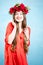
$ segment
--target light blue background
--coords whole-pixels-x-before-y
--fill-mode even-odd
[[[10,16],[8,12],[10,7],[15,5],[17,3],[23,3],[31,8],[30,13],[26,15],[27,17],[27,25],[29,25],[31,29],[31,34],[30,38],[31,42],[29,50],[29,53],[27,54],[28,64],[31,65],[43,65],[43,0],[0,0],[0,65],[4,65],[4,46],[5,42],[4,44],[4,38],[7,24],[12,20],[12,16],[11,15]]]

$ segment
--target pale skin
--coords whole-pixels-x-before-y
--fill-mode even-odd
[[[18,10],[15,15],[15,20],[18,22],[19,26],[19,33],[23,32],[22,31],[22,28],[21,27],[23,19],[23,15],[22,11],[18,12]],[[15,22],[13,22],[11,23],[15,26],[12,32],[9,36],[8,39],[8,43],[11,44],[14,38],[16,33],[16,28],[17,30],[16,26],[17,27]],[[29,33],[28,29],[24,29],[26,30],[24,32],[27,38],[28,40],[29,38]],[[27,42],[28,42],[28,41],[27,40]]]

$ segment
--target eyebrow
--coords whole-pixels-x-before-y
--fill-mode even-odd
[[[19,12],[17,10],[15,14],[18,14]],[[23,15],[23,12],[19,11],[22,13],[19,13]]]

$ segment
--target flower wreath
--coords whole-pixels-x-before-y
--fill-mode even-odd
[[[28,7],[26,7],[22,2],[21,4],[17,4],[13,7],[10,8],[9,13],[12,14],[16,12],[17,11],[21,11],[25,14],[29,13],[28,12]]]

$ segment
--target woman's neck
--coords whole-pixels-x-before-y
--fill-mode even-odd
[[[22,23],[20,22],[16,24],[18,25],[17,26],[19,30],[19,33],[21,33],[22,29]]]
[[[19,28],[22,28],[22,24],[23,23],[19,22]]]

